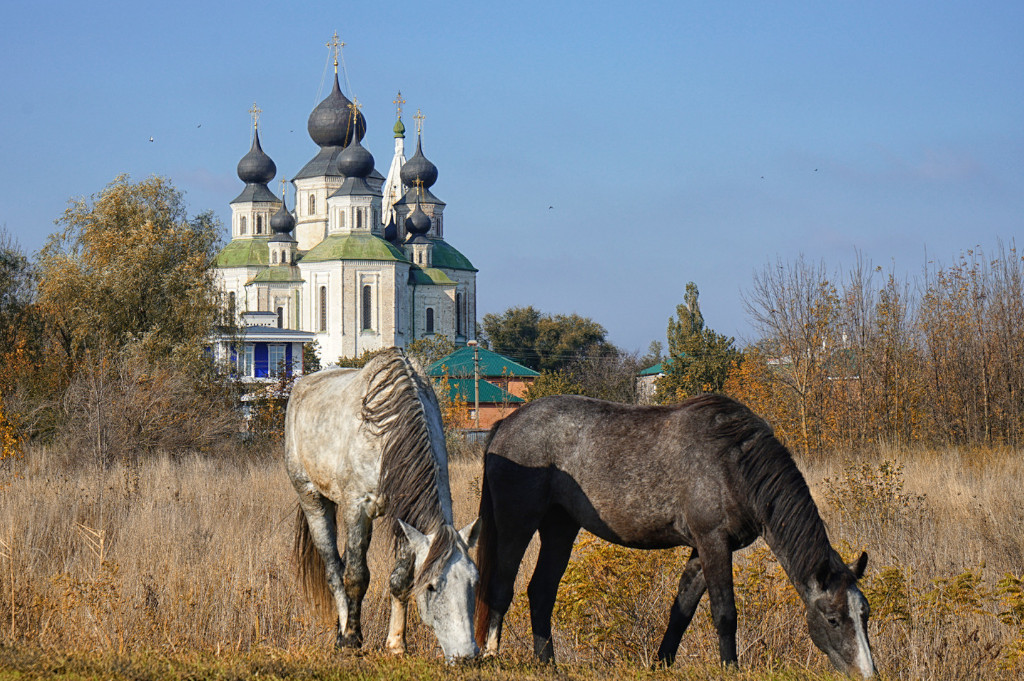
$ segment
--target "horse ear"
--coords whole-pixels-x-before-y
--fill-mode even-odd
[[[431,538],[425,535],[410,525],[398,518],[399,526],[417,557],[418,561],[424,557],[429,549],[431,541]]]
[[[849,566],[855,577],[858,581],[862,577],[865,571],[868,560],[867,552],[862,552],[855,564]]]
[[[471,550],[475,548],[481,532],[481,525],[479,517],[472,522],[458,531],[460,536],[466,544],[468,549]]]
[[[827,591],[831,576],[831,570],[829,561],[826,559],[820,563],[815,572],[814,579],[822,591]]]

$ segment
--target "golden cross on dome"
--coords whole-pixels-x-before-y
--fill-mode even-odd
[[[286,199],[287,179],[283,178],[280,181],[282,203],[284,203]]]
[[[416,125],[417,135],[420,135],[422,131],[422,124],[425,119],[425,115],[422,114],[421,110],[418,109],[416,114],[412,117],[416,120]]]
[[[336,30],[331,40],[325,45],[328,47],[333,49],[334,55],[334,66],[336,75],[338,73],[339,56],[341,49],[346,44],[342,41],[340,41]]]
[[[252,118],[254,129],[258,129],[258,123],[259,117],[262,111],[254,101],[252,107],[248,110]]]
[[[357,98],[353,95],[352,101],[348,106],[351,112],[352,122],[356,121],[360,110],[362,105],[359,102]]]
[[[402,97],[400,90],[399,90],[395,99],[392,103],[396,104],[397,112],[396,118],[400,119],[402,112],[402,105],[407,102]]]

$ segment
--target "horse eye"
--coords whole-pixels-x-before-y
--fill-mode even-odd
[[[426,590],[431,593],[436,592],[436,587],[435,583],[432,582],[427,585]]]
[[[829,624],[833,627],[840,627],[840,619],[836,616],[832,615],[827,618]]]

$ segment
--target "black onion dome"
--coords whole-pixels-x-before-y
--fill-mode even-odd
[[[257,184],[266,184],[272,180],[276,174],[276,165],[261,148],[258,135],[258,130],[255,130],[251,150],[238,162],[237,173],[242,182]]]
[[[418,202],[416,206],[406,219],[406,230],[409,234],[416,235],[424,235],[430,230],[431,224],[430,218],[422,211]]]
[[[295,225],[295,220],[291,213],[286,208],[285,202],[282,200],[281,208],[270,218],[270,225],[273,231],[277,234],[286,234],[292,231]]]
[[[351,107],[352,103],[341,91],[336,72],[332,92],[314,108],[308,119],[307,128],[310,136],[320,147],[333,146],[345,147],[352,138],[353,119]],[[365,119],[361,112],[357,112],[354,120],[355,138],[361,140],[365,134],[366,126]]]
[[[357,177],[366,178],[374,171],[374,160],[372,154],[362,146],[358,139],[353,139],[342,151],[338,156],[336,167],[344,177]]]
[[[416,152],[401,168],[400,175],[402,182],[408,187],[415,187],[419,183],[425,189],[431,187],[436,181],[438,174],[437,167],[424,156],[422,152],[420,138],[418,138]]]

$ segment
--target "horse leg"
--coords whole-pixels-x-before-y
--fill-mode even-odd
[[[658,651],[658,661],[669,667],[674,661],[681,639],[691,621],[700,600],[707,588],[698,552],[695,548],[691,553],[680,579],[678,593],[671,610],[669,623]]]
[[[713,620],[719,637],[720,658],[723,665],[736,667],[737,661],[736,634],[737,628],[737,616],[733,589],[732,558],[727,539],[723,537],[712,537],[699,543],[700,561],[709,596]]]
[[[359,502],[346,513],[346,523],[347,535],[345,559],[344,586],[349,605],[348,618],[339,634],[341,647],[359,648],[362,644],[361,619],[361,605],[370,580],[366,556],[372,533],[372,519],[368,512],[369,500]]]
[[[514,595],[514,586],[519,567],[536,527],[534,524],[525,524],[513,529],[512,536],[499,532],[496,550],[496,557],[493,575],[488,590],[488,603],[490,607],[487,634],[483,653],[484,657],[497,655],[499,649],[504,615],[509,608]]]
[[[560,507],[554,507],[541,522],[539,529],[541,545],[535,570],[528,587],[535,656],[542,662],[554,662],[553,642],[551,636],[551,618],[560,580],[569,562],[574,541],[580,526]]]
[[[313,543],[323,562],[328,587],[335,599],[338,616],[336,640],[336,647],[341,647],[343,627],[348,618],[348,600],[345,592],[343,578],[344,566],[337,548],[336,504],[326,497],[316,492],[304,492],[299,494],[299,503],[305,515]]]
[[[390,577],[391,603],[391,612],[386,647],[389,652],[395,654],[404,654],[406,650],[405,634],[407,618],[407,606],[412,587],[414,567],[414,554],[409,548],[407,540],[399,540],[396,549],[396,563]]]

